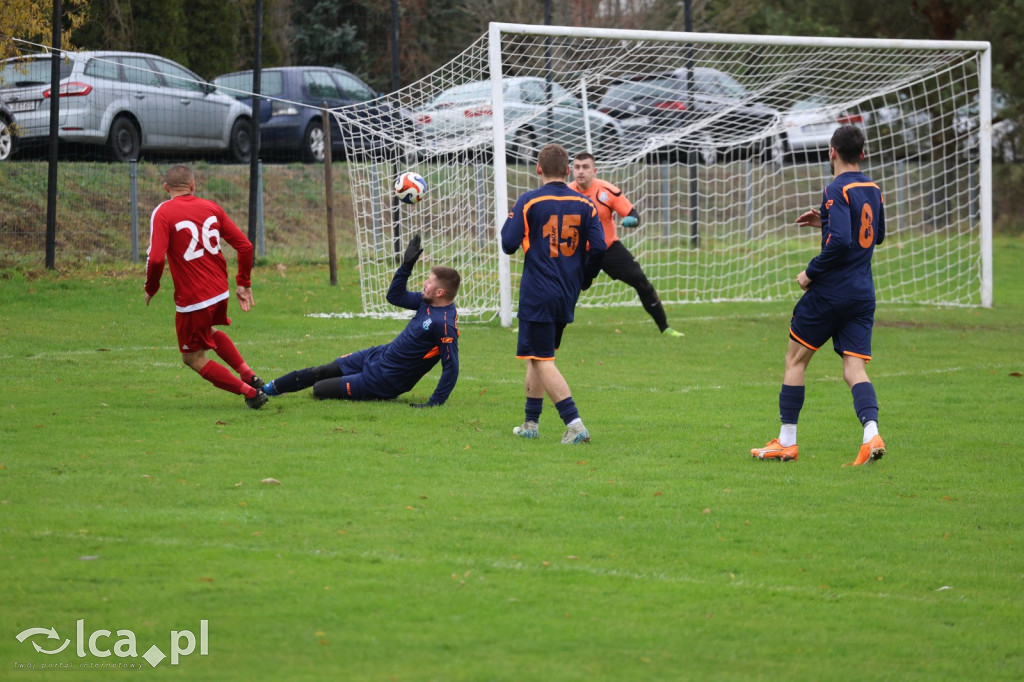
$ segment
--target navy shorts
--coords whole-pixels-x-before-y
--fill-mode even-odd
[[[560,345],[566,323],[546,322],[532,322],[520,320],[519,325],[517,351],[516,358],[521,359],[554,360],[555,352]]]
[[[805,292],[794,308],[790,329],[790,338],[811,350],[818,350],[828,339],[832,338],[834,351],[840,355],[850,355],[871,360],[871,342],[875,304],[873,300],[860,300],[852,301],[842,300],[830,301],[815,292],[813,288]]]

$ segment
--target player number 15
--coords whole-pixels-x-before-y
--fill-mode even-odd
[[[549,242],[549,256],[556,259],[559,255],[568,257],[573,255],[577,249],[579,241],[579,232],[578,227],[581,222],[581,217],[577,215],[569,215],[561,216],[562,220],[561,230],[559,227],[559,215],[551,215],[542,228],[542,234]]]

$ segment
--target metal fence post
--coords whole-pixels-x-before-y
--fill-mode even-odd
[[[130,211],[131,233],[131,262],[136,264],[139,260],[139,221],[138,204],[139,200],[138,187],[138,165],[136,160],[129,161],[130,189]]]
[[[261,258],[265,257],[265,238],[264,215],[264,193],[263,170],[262,160],[258,160],[257,166],[257,255]]]

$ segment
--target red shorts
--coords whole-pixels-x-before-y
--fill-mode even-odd
[[[210,349],[216,349],[216,344],[212,337],[215,331],[212,327],[230,325],[230,320],[227,316],[227,308],[228,300],[224,299],[206,308],[186,313],[177,312],[175,322],[179,349],[182,354],[190,353]]]

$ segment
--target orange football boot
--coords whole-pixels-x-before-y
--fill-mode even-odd
[[[844,466],[860,466],[870,461],[877,460],[884,456],[885,452],[885,444],[879,435],[874,435],[867,444],[866,442],[861,446],[856,459]]]
[[[795,444],[784,448],[776,437],[769,442],[764,447],[753,449],[750,451],[753,456],[762,460],[795,461],[798,459],[798,446]]]

